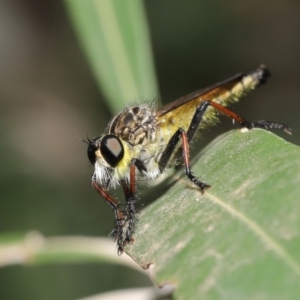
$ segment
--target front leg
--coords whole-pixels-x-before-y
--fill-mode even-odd
[[[125,220],[124,216],[122,212],[119,208],[119,203],[112,197],[100,186],[98,185],[96,181],[92,178],[91,183],[92,186],[104,199],[112,208],[114,212],[116,224],[114,229],[111,234],[116,242],[117,240],[118,250],[118,255],[122,254],[124,250],[125,242],[124,244],[123,229],[125,224]]]

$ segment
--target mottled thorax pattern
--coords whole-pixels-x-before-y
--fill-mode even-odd
[[[133,106],[125,109],[122,113],[115,117],[111,123],[108,128],[108,133],[113,134],[120,137],[132,146],[141,145],[146,145],[155,141],[155,133],[157,125],[156,112],[149,105],[143,104],[145,105]]]

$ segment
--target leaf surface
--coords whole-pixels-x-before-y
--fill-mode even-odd
[[[152,272],[153,280],[160,286],[167,282],[176,286],[175,299],[296,299],[300,293],[300,241],[299,237],[300,219],[299,215],[300,209],[300,149],[269,132],[262,130],[252,130],[245,133],[237,130],[221,136],[205,149],[193,165],[193,172],[212,187],[203,196],[196,187],[192,186],[186,176],[178,176],[171,188],[160,198],[147,207],[141,212],[134,237],[136,242],[126,248],[126,252],[144,268],[153,263]]]

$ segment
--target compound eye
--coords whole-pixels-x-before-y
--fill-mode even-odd
[[[107,135],[102,138],[100,149],[102,156],[111,167],[116,167],[120,161],[121,161],[124,156],[124,150],[123,146],[121,142],[116,136],[112,135]]]

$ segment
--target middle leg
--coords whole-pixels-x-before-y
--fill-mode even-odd
[[[160,172],[163,172],[172,156],[175,155],[175,159],[178,157],[177,152],[182,150],[183,161],[184,159],[185,172],[188,177],[193,183],[199,187],[202,193],[211,186],[198,180],[193,174],[191,170],[190,164],[189,153],[189,142],[191,141],[200,125],[201,121],[203,120],[203,116],[207,109],[210,104],[211,103],[207,101],[203,101],[200,105],[196,110],[188,129],[186,133],[182,128],[178,129],[171,138],[159,161]],[[177,151],[177,146],[181,139],[181,146]]]
[[[125,239],[124,241],[125,245],[133,241],[133,237],[132,237],[134,229],[134,227],[136,219],[135,215],[136,213],[136,204],[137,200],[136,191],[136,167],[142,174],[142,171],[147,171],[146,167],[145,166],[141,160],[134,158],[131,160],[130,169],[130,173],[129,184],[124,181],[122,181],[123,191],[124,189],[126,203],[125,205],[124,214],[126,218],[126,222],[128,222],[128,226],[126,230]]]

